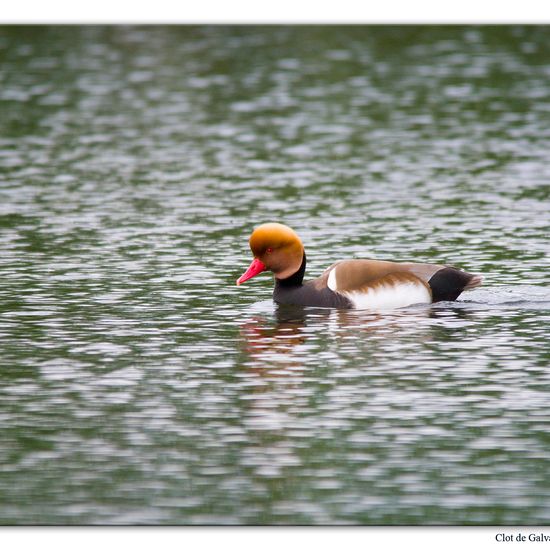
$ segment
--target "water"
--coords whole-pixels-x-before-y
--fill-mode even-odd
[[[545,27],[102,27],[0,27],[0,421],[0,523],[5,524],[546,524],[550,519],[550,403],[549,179],[550,42]],[[270,300],[272,281],[266,273],[238,288],[234,282],[251,260],[246,241],[255,224],[278,220],[295,228],[306,245],[310,278],[338,259],[357,257],[449,263],[485,276],[485,285],[450,303],[413,307],[383,314],[275,307]]]

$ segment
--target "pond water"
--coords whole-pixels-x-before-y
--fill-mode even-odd
[[[550,292],[549,288],[550,180],[550,44],[548,27],[75,27],[0,27],[0,520],[1,524],[449,524],[547,524],[550,520]],[[251,261],[247,240],[254,226],[267,221],[281,221],[296,229],[306,246],[310,279],[339,258],[375,258],[452,264],[485,276],[484,286],[461,296],[459,301],[380,313],[277,307],[271,302],[272,278],[266,273],[237,288],[234,282]]]

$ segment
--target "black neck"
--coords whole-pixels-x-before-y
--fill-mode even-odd
[[[287,287],[292,287],[301,286],[303,281],[304,276],[306,267],[306,255],[304,251],[302,262],[300,267],[297,272],[290,276],[284,279],[276,279],[276,286]]]

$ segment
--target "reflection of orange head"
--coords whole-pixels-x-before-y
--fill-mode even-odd
[[[299,270],[302,263],[304,252],[304,247],[299,237],[291,228],[279,223],[266,223],[256,228],[251,235],[249,242],[251,250],[254,256],[254,260],[249,268],[237,282],[239,284],[265,270],[272,271],[277,278],[283,279],[292,275]]]
[[[240,331],[246,345],[245,349],[250,355],[259,356],[266,352],[280,354],[290,354],[295,346],[305,341],[305,336],[302,331],[303,326],[292,323],[281,323],[273,326],[264,324],[262,318],[253,318],[242,325]]]

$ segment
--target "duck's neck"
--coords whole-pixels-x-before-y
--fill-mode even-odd
[[[306,255],[304,251],[300,268],[292,275],[284,279],[275,278],[276,286],[284,288],[301,286],[303,281],[304,276],[306,267]]]

